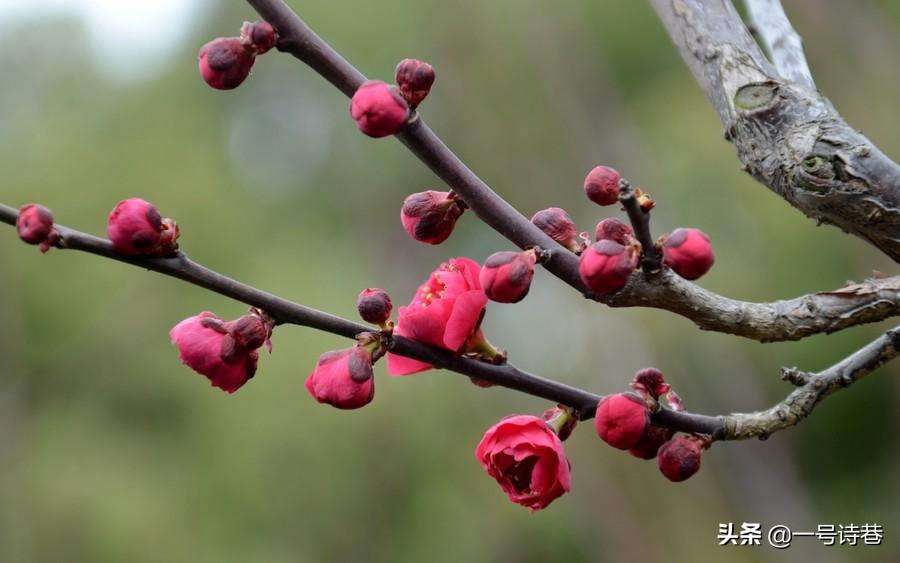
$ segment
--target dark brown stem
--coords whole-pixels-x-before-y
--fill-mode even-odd
[[[643,209],[639,203],[635,188],[626,179],[621,179],[619,187],[619,200],[622,204],[629,218],[636,237],[642,248],[642,256],[641,265],[645,274],[650,275],[658,274],[661,269],[661,257],[650,229],[650,212]]]
[[[793,300],[768,303],[756,303],[733,300],[706,290],[663,269],[661,275],[652,278],[636,273],[626,287],[601,300],[613,307],[643,306],[664,309],[691,319],[702,329],[728,333],[761,341],[795,340],[814,334],[834,331],[864,323],[877,321],[900,314],[900,290],[895,279],[877,283],[875,288],[862,289],[856,293],[827,292],[802,296]],[[579,257],[556,243],[496,193],[458,158],[427,125],[417,113],[397,136],[416,156],[458,194],[480,219],[523,250],[539,246],[551,254],[543,264],[547,270],[588,298],[597,299],[582,282],[578,273]],[[279,50],[289,53],[308,64],[349,97],[366,78],[316,34],[282,0],[246,0],[279,31]]]

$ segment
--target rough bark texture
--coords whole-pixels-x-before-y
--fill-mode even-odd
[[[764,45],[771,61],[781,76],[809,90],[816,90],[814,82],[802,46],[802,39],[790,23],[779,0],[744,0],[749,18],[756,34]]]
[[[873,244],[896,261],[900,261],[900,167],[842,119],[830,102],[820,94],[781,77],[764,56],[744,25],[730,0],[650,0],[689,67],[715,107],[726,129],[726,138],[734,144],[746,171],[818,223],[832,224]]]

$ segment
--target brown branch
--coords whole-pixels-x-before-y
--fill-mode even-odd
[[[667,310],[691,319],[702,329],[723,332],[762,341],[796,340],[813,334],[836,331],[855,325],[878,321],[900,314],[900,289],[895,282],[875,282],[874,291],[863,289],[856,294],[844,293],[840,298],[832,297],[833,292],[803,296],[793,300],[770,303],[751,303],[725,298],[665,271],[649,280],[642,272],[635,273],[627,287],[601,301],[615,307],[645,306]],[[597,300],[583,284],[578,273],[578,257],[551,239],[496,193],[455,155],[417,114],[397,136],[416,156],[461,197],[477,216],[492,228],[522,249],[538,247],[549,251],[549,259],[542,264],[550,272],[587,297]],[[281,0],[247,0],[263,18],[273,24],[279,32],[278,49],[291,54],[308,64],[349,97],[366,78],[316,34]]]
[[[792,26],[785,13],[780,0],[744,0],[749,18],[756,32],[766,48],[770,59],[781,76],[812,91],[816,89],[802,45],[802,39]]]
[[[719,114],[726,131],[726,138],[734,144],[745,170],[805,214],[820,223],[832,224],[871,243],[896,261],[900,261],[900,167],[843,120],[828,100],[813,89],[783,78],[765,57],[741,20],[730,0],[650,0],[680,53]]]
[[[642,248],[642,256],[641,265],[644,273],[651,276],[660,273],[662,260],[649,226],[650,213],[642,208],[638,200],[636,189],[627,180],[621,179],[619,190],[619,200],[622,204],[628,216],[636,237]]]

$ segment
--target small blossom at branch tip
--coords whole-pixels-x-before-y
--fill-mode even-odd
[[[419,288],[409,305],[399,308],[397,323],[393,333],[395,337],[403,337],[450,351],[457,354],[463,354],[471,351],[486,355],[488,346],[480,328],[488,300],[479,282],[480,265],[472,259],[460,257],[451,259],[441,264]],[[388,371],[392,376],[407,375],[431,369],[433,365],[392,353],[388,353]]]
[[[43,205],[31,203],[20,207],[16,223],[16,229],[21,240],[29,244],[38,245],[42,253],[46,253],[59,239],[59,235],[54,226],[54,218],[52,212]]]
[[[244,22],[241,29],[240,39],[243,45],[251,49],[258,55],[264,54],[274,47],[277,41],[277,34],[275,28],[267,22],[263,21],[255,22]]]
[[[635,243],[634,234],[632,228],[628,225],[616,218],[607,218],[598,223],[595,230],[595,241],[606,240],[611,240],[625,246]]]
[[[232,321],[224,321],[211,312],[203,312],[180,322],[170,332],[170,339],[178,349],[181,360],[192,369],[208,378],[212,386],[217,387],[229,393],[234,393],[256,374],[258,356],[257,349],[264,345],[270,346],[269,341],[272,329],[272,322],[267,318],[263,318],[257,310]]]
[[[588,173],[584,181],[584,191],[588,198],[595,203],[602,206],[607,206],[615,204],[619,201],[619,182],[621,178],[620,174],[614,169],[606,166],[597,166]]]
[[[257,51],[243,42],[241,38],[230,37],[228,38],[218,38],[204,45],[199,52],[199,70],[204,81],[213,88],[221,90],[230,90],[238,87],[249,75],[254,64]]]
[[[366,288],[358,295],[357,304],[357,309],[360,316],[363,320],[372,324],[383,326],[390,318],[392,311],[392,302],[389,295],[383,289],[377,288]]]
[[[466,209],[465,203],[452,192],[445,192],[429,190],[412,194],[405,199],[401,209],[401,223],[410,237],[417,241],[434,245],[444,242],[452,233],[459,218]]]
[[[636,242],[628,245],[623,245],[611,240],[605,239],[597,242],[587,248],[580,257],[579,272],[582,281],[597,295],[607,295],[615,292],[624,287],[631,275],[637,267],[640,255],[640,246]]]
[[[396,134],[405,124],[410,112],[408,104],[395,88],[382,81],[370,80],[363,83],[354,94],[350,103],[350,112],[360,131],[371,137],[378,138]]]
[[[551,207],[537,212],[531,219],[532,223],[552,239],[562,246],[576,254],[580,254],[586,246],[585,242],[581,239],[578,231],[574,223],[566,211],[558,207]]]
[[[321,355],[314,369],[305,382],[305,386],[310,395],[319,403],[328,404],[336,408],[348,410],[360,408],[370,403],[374,397],[374,381],[372,352],[365,345],[359,344],[347,349],[327,352]]]
[[[662,238],[661,243],[664,263],[680,276],[689,280],[696,280],[708,272],[714,263],[715,259],[709,237],[701,230],[694,228],[679,228]]]
[[[570,491],[571,487],[570,465],[561,440],[542,418],[528,415],[515,415],[503,419],[486,431],[475,452],[476,457],[488,474],[495,479],[511,501],[534,511],[543,509],[557,498]]]
[[[157,256],[167,256],[175,254],[178,248],[177,240],[180,233],[177,224],[171,219],[163,218],[152,204],[140,198],[131,198],[119,202],[109,215],[107,226],[107,235],[118,253],[132,255]]]
[[[479,281],[487,297],[493,301],[501,303],[517,303],[526,297],[529,291],[537,258],[536,250],[529,250],[524,252],[504,251],[495,253],[488,257],[481,269]]]
[[[680,482],[689,478],[699,470],[701,465],[701,454],[706,444],[702,439],[695,436],[679,434],[660,447],[657,456],[658,465],[661,472],[668,480],[675,482]]]
[[[411,108],[415,109],[428,95],[435,80],[435,73],[433,67],[428,63],[415,59],[404,59],[396,66],[395,79],[400,92]]]
[[[628,392],[605,396],[598,404],[595,417],[595,426],[598,436],[613,447],[624,450],[628,450],[637,446],[646,429],[650,424],[650,412],[644,400],[635,393]]]
[[[650,424],[646,427],[640,439],[633,447],[628,450],[630,454],[638,458],[646,460],[654,459],[657,455],[660,447],[672,438],[675,433],[672,429]]]

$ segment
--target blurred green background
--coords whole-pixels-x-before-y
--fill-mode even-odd
[[[255,379],[233,397],[222,393],[180,364],[166,333],[180,319],[206,309],[235,318],[247,307],[193,286],[88,255],[58,251],[41,256],[4,228],[0,250],[0,561],[268,561],[800,561],[900,561],[899,362],[824,403],[810,420],[765,442],[716,444],[696,477],[678,486],[665,481],[654,466],[604,446],[586,424],[566,444],[573,466],[573,492],[537,514],[512,505],[475,461],[472,453],[483,431],[506,413],[539,413],[547,403],[497,388],[484,390],[444,371],[393,380],[378,365],[376,401],[365,409],[345,413],[314,403],[301,385],[320,352],[348,345],[338,337],[296,327],[279,327]],[[63,224],[102,235],[108,210],[121,198],[143,196],[182,225],[182,248],[195,259],[223,273],[308,305],[354,318],[356,293],[367,285],[384,287],[403,305],[436,263],[461,254],[480,260],[510,245],[469,214],[442,247],[415,244],[400,229],[398,205],[409,192],[444,187],[396,141],[365,139],[347,116],[347,100],[297,60],[274,52],[258,61],[250,81],[232,93],[212,91],[198,77],[195,52],[209,38],[232,34],[255,13],[242,2],[165,0],[162,19],[143,14],[137,1],[29,2],[0,1],[4,58],[0,95],[0,201],[17,206],[34,200],[48,205]],[[439,78],[421,113],[468,164],[524,214],[559,204],[585,229],[617,211],[590,205],[581,194],[581,178],[595,163],[611,164],[656,196],[655,229],[701,226],[713,239],[718,263],[701,284],[731,297],[767,301],[835,287],[897,266],[855,238],[811,222],[743,173],[719,122],[645,1],[609,0],[314,1],[289,3],[322,35],[369,76],[390,79],[396,61],[409,55],[433,62]],[[661,367],[692,410],[714,414],[766,407],[790,390],[777,376],[780,365],[825,368],[892,325],[888,322],[794,343],[763,344],[696,330],[689,321],[658,310],[593,307],[543,271],[522,305],[490,305],[486,333],[526,369],[603,393],[622,389],[637,368]],[[785,4],[804,40],[817,83],[847,118],[889,154],[899,158],[900,0],[786,0]],[[885,528],[884,546],[824,547],[815,538],[797,538],[790,549],[717,546],[718,523],[758,522],[812,532],[818,524],[881,523]]]

